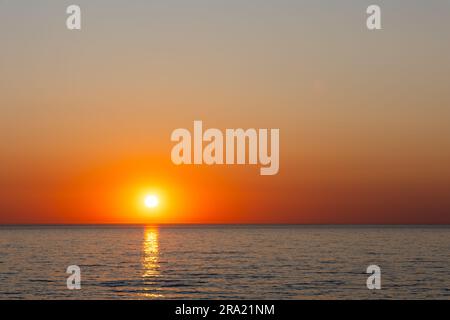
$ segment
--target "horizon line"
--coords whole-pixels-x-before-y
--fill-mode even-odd
[[[104,227],[119,227],[123,226],[128,227],[142,227],[159,226],[163,227],[166,226],[170,227],[183,226],[281,226],[330,227],[349,227],[353,226],[358,227],[450,227],[450,224],[425,223],[421,224],[413,223],[410,224],[406,223],[359,223],[5,223],[0,223],[0,227],[34,227],[32,226],[40,227],[85,227],[93,226]]]

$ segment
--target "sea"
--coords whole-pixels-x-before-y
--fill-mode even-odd
[[[0,226],[0,299],[234,299],[443,299],[450,300],[450,226],[340,226],[268,225],[166,225],[154,226],[132,225],[59,225],[55,226]],[[380,289],[368,286],[368,278],[372,276],[369,266],[377,266],[379,270]],[[80,273],[72,274],[69,266],[77,266]],[[73,289],[74,278],[79,280],[80,289]]]

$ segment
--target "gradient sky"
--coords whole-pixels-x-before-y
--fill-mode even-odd
[[[450,2],[446,0],[416,1],[366,1],[362,0],[318,1],[259,0],[57,1],[0,0],[0,223],[414,223],[450,223]],[[170,133],[177,128],[192,128],[193,120],[202,120],[205,127],[224,128],[280,128],[280,173],[275,176],[260,176],[258,166],[174,166],[170,159]],[[67,31],[65,8],[74,2],[82,7],[82,31]],[[382,31],[367,31],[365,8],[374,2],[382,7]],[[140,207],[142,194],[152,191],[159,193],[163,203],[158,213],[148,213]]]

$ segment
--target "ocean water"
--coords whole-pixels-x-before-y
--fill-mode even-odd
[[[359,227],[265,226],[166,226],[159,227],[127,226],[104,227],[94,226],[22,227],[4,226],[0,228],[0,299],[367,299],[450,299],[450,227]],[[373,264],[381,267],[381,290],[368,290],[366,286],[366,268]],[[78,265],[81,269],[81,290],[68,290],[66,284],[68,265]]]

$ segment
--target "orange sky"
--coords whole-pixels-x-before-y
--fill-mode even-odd
[[[384,5],[390,16],[381,32],[368,33],[360,13],[365,13],[365,2],[348,0],[339,5],[312,1],[299,2],[283,1],[228,3],[195,1],[189,6],[180,1],[131,4],[127,7],[117,3],[79,1],[87,13],[81,32],[67,31],[63,22],[64,4],[43,1],[36,4],[22,1],[0,2],[0,74],[0,223],[394,223],[450,223],[450,70],[450,45],[445,41],[450,25],[450,3],[414,3],[406,18],[403,8],[394,3]],[[274,176],[260,176],[258,166],[174,166],[170,159],[172,131],[177,128],[192,128],[193,120],[202,120],[205,128],[280,128],[280,173]],[[161,205],[157,210],[144,209],[142,200],[147,192],[160,195]]]

